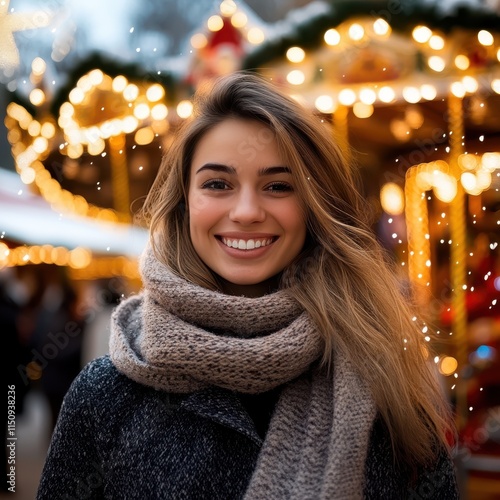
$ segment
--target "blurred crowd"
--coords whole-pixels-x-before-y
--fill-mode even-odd
[[[98,356],[108,352],[109,320],[112,309],[126,292],[124,282],[118,279],[77,283],[69,278],[66,267],[48,265],[36,265],[0,269],[0,324],[3,340],[1,351],[4,382],[4,386],[15,384],[16,418],[22,416],[25,410],[25,400],[29,391],[37,390],[46,398],[50,411],[50,424],[48,428],[52,432],[65,394],[73,380],[86,363]],[[1,458],[3,470],[7,470],[7,455],[4,446]],[[5,443],[7,428],[7,413],[4,412],[3,439]],[[6,475],[2,474],[1,490],[7,491]]]

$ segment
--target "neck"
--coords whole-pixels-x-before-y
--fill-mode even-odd
[[[281,277],[281,273],[260,283],[249,285],[241,285],[229,282],[221,277],[217,276],[219,282],[221,286],[221,291],[227,295],[251,297],[260,297],[278,291]]]

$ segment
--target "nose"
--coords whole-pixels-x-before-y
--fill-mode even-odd
[[[257,222],[262,222],[265,218],[265,210],[262,205],[262,201],[256,192],[250,189],[242,189],[234,198],[233,204],[230,210],[229,217],[231,221],[240,223],[241,224],[251,224]]]

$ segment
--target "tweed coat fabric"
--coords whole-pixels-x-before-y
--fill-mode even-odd
[[[235,500],[243,498],[259,455],[263,442],[237,393],[212,387],[189,394],[173,394],[138,384],[117,371],[107,355],[88,364],[75,381],[66,396],[48,453],[36,500],[79,500],[83,499],[136,500]],[[377,418],[372,429],[365,469],[364,499],[371,500],[433,499],[454,500],[459,499],[453,463],[444,451],[431,469],[421,471],[415,481],[410,481],[408,471],[395,467],[386,429]],[[308,500],[291,496],[292,500]]]

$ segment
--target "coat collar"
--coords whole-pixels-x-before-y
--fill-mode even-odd
[[[211,420],[219,424],[234,430],[244,435],[254,442],[259,448],[263,445],[263,440],[259,435],[253,421],[235,393],[227,390],[216,387],[210,387],[190,394],[182,400],[180,407],[185,410]]]

